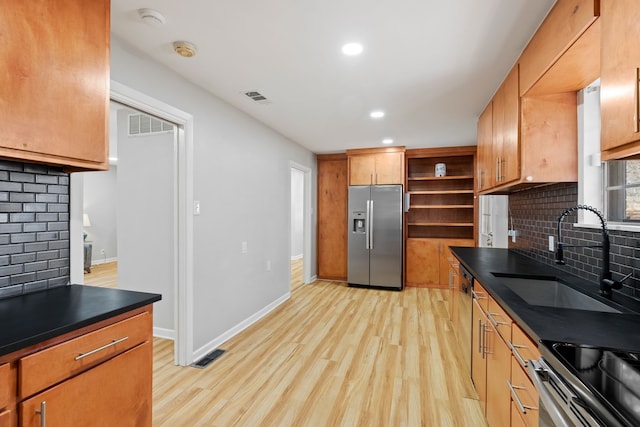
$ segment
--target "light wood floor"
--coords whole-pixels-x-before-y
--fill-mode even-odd
[[[291,292],[304,284],[303,279],[303,258],[291,261]]]
[[[111,262],[107,263],[94,265],[91,268],[91,273],[84,273],[84,281],[85,285],[112,288],[117,288],[117,262]]]
[[[408,288],[401,292],[353,288],[334,282],[318,281],[313,284],[298,288],[291,298],[268,316],[221,346],[228,352],[204,369],[173,366],[173,342],[154,338],[153,422],[154,426],[398,426],[406,427],[421,426],[486,426],[478,401],[455,344],[447,311],[447,290]]]

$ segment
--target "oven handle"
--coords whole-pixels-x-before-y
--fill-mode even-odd
[[[571,427],[574,425],[568,422],[563,415],[563,414],[554,401],[550,393],[544,385],[542,380],[540,377],[539,372],[544,370],[543,366],[537,367],[540,364],[535,360],[529,360],[527,366],[527,370],[536,390],[538,391],[540,402],[541,403],[540,407],[544,406],[556,427]]]

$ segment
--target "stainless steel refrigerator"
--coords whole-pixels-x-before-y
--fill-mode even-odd
[[[370,186],[349,186],[348,215],[348,270],[347,277],[349,285],[356,285],[389,288],[402,289],[403,285],[402,273],[403,269],[403,211],[402,206],[403,194],[401,185],[374,185]]]

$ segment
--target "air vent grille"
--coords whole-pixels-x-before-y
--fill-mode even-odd
[[[247,97],[258,103],[263,104],[267,104],[271,103],[271,101],[258,91],[246,91],[248,92],[243,92]]]
[[[131,114],[129,117],[129,136],[138,135],[144,135],[169,132],[173,132],[174,128],[173,124],[166,122],[154,117],[144,114]]]

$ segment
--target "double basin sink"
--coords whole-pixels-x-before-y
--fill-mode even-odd
[[[514,276],[497,273],[491,273],[497,278],[508,288],[530,305],[602,312],[621,313],[621,311],[604,302],[581,291],[564,282],[554,278],[539,277],[535,278]]]

